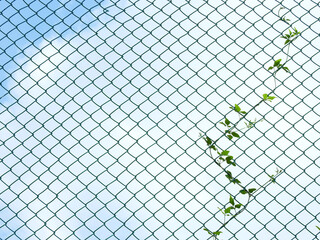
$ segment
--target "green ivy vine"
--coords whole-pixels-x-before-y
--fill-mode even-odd
[[[230,170],[229,166],[236,167],[238,165],[228,149],[221,149],[216,143],[224,136],[232,141],[241,137],[241,130],[253,128],[257,123],[263,120],[247,120],[246,118],[249,113],[263,103],[266,104],[271,103],[276,97],[272,95],[274,90],[267,94],[268,93],[263,94],[260,101],[248,111],[244,111],[238,104],[234,104],[234,106],[230,106],[231,109],[239,115],[239,120],[233,123],[227,118],[219,122],[225,129],[223,134],[215,140],[206,135],[200,134],[201,138],[206,142],[211,157],[216,165],[225,173],[225,177],[229,180],[229,182],[239,186],[239,193],[248,196],[246,203],[241,203],[237,201],[235,196],[230,195],[225,208],[219,210],[223,216],[223,224],[213,230],[205,227],[203,230],[213,237],[213,239],[218,239],[218,237],[222,232],[223,228],[231,221],[244,211],[247,207],[255,194],[264,189],[268,184],[276,182],[276,178],[282,173],[282,170],[276,169],[275,173],[271,175],[268,174],[269,180],[260,186],[258,189],[244,186],[238,178],[236,178]],[[290,70],[286,65],[289,60],[289,55],[290,45],[299,37],[300,33],[297,29],[290,24],[290,19],[288,19],[284,16],[280,16],[280,11],[285,8],[281,7],[278,12],[278,21],[282,21],[289,25],[286,33],[281,35],[280,38],[285,39],[284,48],[287,48],[285,61],[282,64],[282,59],[273,60],[273,64],[268,69],[273,74],[275,89],[276,87],[276,75],[278,71],[283,70],[290,75]],[[243,121],[245,121],[245,127],[237,131],[238,124]]]

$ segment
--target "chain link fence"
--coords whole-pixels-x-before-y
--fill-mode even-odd
[[[266,182],[277,168],[283,171],[274,184],[270,184],[257,194],[246,210],[222,229],[221,239],[318,239],[320,222],[320,163],[319,156],[320,122],[319,54],[320,10],[319,3],[311,0],[297,1],[145,1],[29,1],[0,1],[0,58],[1,62],[0,109],[0,239],[207,239],[211,236],[203,230],[204,226],[213,231],[223,224],[223,215],[218,211],[228,203],[229,196],[239,192],[239,188],[225,179],[225,173],[218,168],[208,154],[205,142],[199,137],[199,133],[207,134],[213,139],[225,130],[218,123],[227,117],[233,123],[239,119],[228,107],[238,104],[245,110],[251,109],[261,98],[262,94],[272,91],[277,98],[271,103],[258,106],[246,118],[257,123],[250,129],[239,127],[242,136],[238,141],[221,140],[218,147],[230,149],[239,166],[233,172],[244,185],[257,188]],[[279,73],[275,84],[271,73],[267,70],[275,59],[285,58],[287,51],[280,36],[288,29],[288,25],[279,19],[278,11],[282,6],[281,16],[285,16],[302,34],[290,48],[288,65],[292,73]],[[237,202],[243,198],[237,194]]]

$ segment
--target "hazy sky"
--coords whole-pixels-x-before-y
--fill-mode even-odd
[[[0,111],[0,239],[206,239],[209,235],[202,230],[204,226],[214,231],[224,219],[218,209],[228,202],[230,194],[235,195],[240,189],[229,182],[207,153],[205,142],[199,138],[199,133],[205,133],[214,139],[222,134],[225,129],[218,122],[226,117],[235,124],[239,117],[228,108],[236,103],[247,111],[275,87],[272,73],[267,70],[274,60],[285,57],[284,39],[278,38],[289,26],[278,20],[277,13],[281,6],[287,8],[281,11],[302,34],[290,48],[290,61],[287,65],[292,73],[278,72],[276,82],[275,99],[272,103],[262,104],[248,115],[247,121],[265,119],[253,129],[241,131],[242,137],[234,143],[223,137],[218,143],[219,148],[230,150],[239,165],[231,171],[246,185],[257,187],[265,183],[278,167],[284,171],[276,181],[256,196],[246,211],[226,226],[221,239],[314,239],[318,231],[315,226],[320,225],[319,204],[320,199],[319,154],[319,61],[319,5],[310,1],[260,1],[119,1],[34,1],[28,5],[23,1],[1,2],[0,31],[1,60]],[[237,200],[244,203],[246,199],[238,195]],[[245,124],[241,121],[237,129],[245,128]]]

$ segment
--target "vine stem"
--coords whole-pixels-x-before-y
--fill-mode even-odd
[[[272,180],[270,179],[261,186],[256,190],[254,195],[253,195],[254,194],[249,194],[247,202],[244,206],[243,204],[243,208],[240,210],[229,219],[228,220],[226,223],[224,220],[224,224],[221,225],[219,229],[216,230],[216,232],[220,231],[223,228],[232,220],[237,216],[242,213],[246,209],[249,204],[253,199],[254,196],[255,195],[263,188],[267,187],[268,185],[272,183]],[[274,180],[275,179],[281,175],[282,173],[281,171],[274,176]],[[212,236],[215,238],[213,239],[218,239],[217,236]],[[209,239],[212,237],[208,238]]]
[[[252,200],[253,194],[247,191],[248,195],[248,200],[241,210],[240,210],[229,219],[221,225],[219,229],[214,232],[217,232],[219,231],[223,228],[233,219],[244,211]],[[239,123],[252,111],[259,106],[262,102],[266,102],[266,100],[265,99],[261,99],[258,103],[251,108],[246,114],[242,115],[239,119],[229,130],[229,132],[236,128]],[[229,174],[225,168],[217,161],[219,157],[214,157],[212,153],[212,149],[208,146],[209,150],[210,156],[214,161],[214,163],[220,167],[223,171],[224,172],[229,175]],[[276,80],[276,74],[279,70],[283,68],[288,61],[288,57],[283,65],[282,63],[282,67],[274,71],[272,75],[273,75]],[[268,180],[267,182],[258,188],[255,192],[255,194],[261,189],[266,187],[267,185],[271,183],[271,180]],[[216,145],[216,141],[217,142],[224,136],[226,136],[226,133],[222,133],[220,137],[215,140],[212,144]],[[247,189],[244,186],[237,182],[236,183],[237,185],[243,189]],[[274,178],[274,179],[282,173],[280,171]],[[273,89],[268,95],[275,93]],[[218,239],[217,236],[212,236],[216,239]]]
[[[265,189],[270,183],[275,182],[275,180],[282,172],[282,170],[271,176],[269,175],[270,179],[262,185],[257,189],[249,189],[249,191],[244,187],[238,179],[234,178],[230,180],[232,176],[231,172],[226,170],[228,166],[224,167],[221,165],[223,161],[218,161],[218,159],[221,159],[222,154],[219,153],[219,147],[215,144],[224,136],[226,136],[234,130],[243,119],[245,119],[248,114],[259,106],[263,102],[265,102],[269,99],[265,96],[247,112],[244,112],[244,115],[240,114],[240,110],[236,112],[238,112],[239,116],[239,120],[235,123],[218,138],[214,142],[209,138],[210,141],[208,145],[209,150],[211,159],[213,159],[214,163],[220,167],[227,175],[229,180],[234,183],[235,183],[244,190],[245,190],[243,194],[248,194],[248,199],[245,205],[240,204],[241,209],[237,211],[235,209],[239,207],[233,208],[235,212],[226,222],[226,214],[230,213],[230,207],[228,213],[227,211],[223,212],[224,216],[223,224],[214,232],[209,231],[213,238],[217,240],[219,235],[213,233],[220,232],[221,228],[223,228],[232,220],[237,216],[247,209],[248,204],[254,199],[261,189]],[[291,71],[286,67],[284,67],[289,60],[289,56],[290,46],[291,42],[295,40],[297,37],[294,39],[289,41],[287,45],[286,44],[292,35],[290,30],[290,36],[285,43],[284,49],[287,46],[286,59],[283,64],[280,64],[281,59],[276,61],[273,66],[274,69],[272,75],[274,79],[274,88],[267,96],[271,95],[276,90],[277,86],[277,81],[276,75],[279,70],[283,69],[287,72]],[[283,21],[289,25],[293,30],[292,25],[288,24],[289,19],[285,19],[285,16],[280,17],[280,10],[284,8],[282,7],[278,10],[278,15],[281,21]],[[218,153],[218,157],[214,157],[212,153],[212,148]],[[294,36],[299,34],[301,32],[297,32],[296,28],[294,28],[295,32]],[[229,201],[234,207],[234,200]],[[236,130],[241,132],[244,128]],[[231,196],[230,194],[230,199],[234,199]],[[229,125],[226,121],[226,123],[229,128]],[[243,193],[243,191],[240,190],[240,193]],[[236,164],[233,165],[236,166]],[[254,194],[251,193],[254,192]]]
[[[229,175],[229,174],[226,169],[222,166],[221,165],[221,164],[217,162],[217,158],[219,157],[215,158],[212,156],[212,151],[210,147],[209,153],[210,151],[210,155],[211,157],[214,161],[225,173]],[[243,189],[245,189],[245,187],[244,187],[239,183],[237,182],[235,183]]]

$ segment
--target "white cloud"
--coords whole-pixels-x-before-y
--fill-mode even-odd
[[[103,14],[103,8],[97,8],[93,13],[99,20],[77,34],[45,40],[36,48],[29,48],[27,57],[19,60],[21,67],[13,73],[12,94],[19,100],[6,112],[1,113],[1,117],[6,124],[1,139],[5,144],[1,147],[4,162],[1,174],[3,183],[12,188],[1,193],[6,205],[12,200],[11,216],[14,230],[25,224],[17,233],[23,237],[33,233],[54,239],[53,230],[58,238],[64,239],[75,234],[83,240],[94,232],[97,238],[116,237],[126,240],[134,232],[136,238],[143,239],[153,234],[159,238],[171,237],[173,231],[178,239],[190,238],[194,232],[199,239],[207,235],[201,228],[205,222],[207,227],[216,226],[223,218],[211,218],[230,194],[221,190],[227,181],[208,156],[203,154],[204,144],[200,141],[195,145],[199,132],[209,132],[211,136],[220,135],[222,130],[212,129],[214,123],[219,121],[229,110],[229,106],[246,98],[249,103],[242,103],[248,109],[255,104],[259,96],[273,86],[273,80],[264,69],[257,71],[258,79],[250,73],[269,61],[267,54],[261,51],[261,47],[271,42],[266,38],[248,44],[249,38],[254,39],[269,28],[268,24],[256,21],[262,19],[249,7],[242,7],[247,14],[245,19],[228,5],[216,6],[231,14],[226,18],[212,8],[208,13],[207,6],[177,5],[160,6],[141,1],[131,5],[121,2],[125,11],[115,5]],[[268,192],[257,196],[273,196],[264,205],[281,208],[277,201],[284,203],[291,196],[282,192],[284,187],[296,187],[302,184],[312,192],[318,186],[310,185],[313,181],[302,171],[309,168],[308,173],[314,177],[318,169],[310,160],[303,161],[302,151],[312,158],[318,152],[303,134],[316,134],[316,127],[309,130],[310,125],[291,109],[302,101],[296,96],[311,90],[296,88],[291,77],[276,92],[283,100],[276,102],[274,111],[268,105],[258,108],[256,115],[265,116],[266,120],[250,131],[231,149],[240,166],[249,169],[246,173],[238,172],[248,184],[255,176],[259,185],[268,180],[268,176],[260,177],[266,168],[270,174],[278,166],[289,169],[279,178],[281,187],[272,184],[267,188]],[[256,23],[255,27],[250,27],[246,36],[234,26]],[[262,226],[250,226],[254,231],[269,232]],[[259,210],[268,215],[267,211],[259,206],[248,209],[253,212]],[[252,6],[259,5],[259,11],[266,12],[266,8],[256,1]],[[245,49],[240,58],[232,53]],[[308,106],[301,106],[297,111],[305,113]],[[227,190],[233,192],[239,190],[228,184]],[[252,220],[252,214],[246,213],[243,219]],[[230,142],[222,140],[220,146],[230,146]],[[237,121],[237,116],[229,114],[231,121]],[[309,201],[301,199],[299,203],[307,205]],[[282,219],[292,219],[292,216],[278,216]],[[296,146],[292,142],[299,143],[298,138],[305,142]],[[300,133],[291,127],[295,124]],[[270,210],[272,217],[278,213]],[[235,229],[243,227],[234,223]],[[319,100],[313,98],[309,104]],[[226,239],[229,233],[224,230]],[[252,95],[252,85],[255,91]]]

